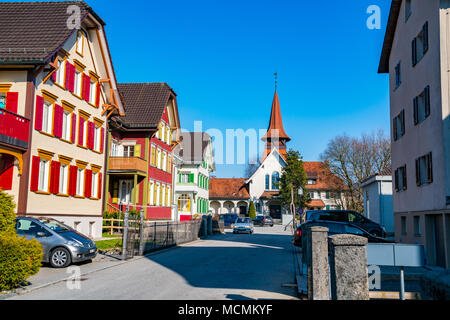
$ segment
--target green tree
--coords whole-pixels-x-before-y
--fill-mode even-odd
[[[256,211],[255,206],[253,201],[250,202],[249,211],[249,217],[253,220],[255,217],[256,219]]]
[[[14,214],[15,205],[12,197],[0,189],[0,232],[3,232],[15,234],[15,212]]]
[[[303,162],[301,154],[297,151],[289,150],[286,155],[285,159],[288,164],[282,169],[282,173],[280,181],[280,197],[284,205],[288,207],[290,206],[292,199],[292,192],[293,192],[295,208],[304,208],[306,203],[308,203],[310,200],[309,194],[304,192],[302,197],[299,196],[298,191],[302,187],[303,191],[306,184],[306,174],[303,167]]]

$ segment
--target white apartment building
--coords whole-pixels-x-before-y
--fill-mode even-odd
[[[450,0],[393,0],[391,8],[379,66],[379,73],[389,73],[390,111],[392,142],[393,197],[395,227],[395,237],[398,242],[424,244],[427,252],[428,264],[446,267],[450,266],[450,113],[449,109],[450,89],[449,73],[450,67]]]

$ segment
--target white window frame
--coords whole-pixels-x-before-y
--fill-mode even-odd
[[[99,172],[92,172],[92,181],[91,194],[91,198],[97,198],[98,196],[99,177],[100,176]]]
[[[75,82],[74,93],[79,97],[81,97],[82,91],[82,73],[80,70],[76,69],[75,72],[75,79],[74,84]]]
[[[160,206],[159,200],[160,200],[161,185],[160,183],[156,183],[157,192],[155,205],[158,206]]]
[[[50,160],[42,159],[41,157],[39,164],[38,188],[38,191],[43,192],[48,192],[49,190],[49,184],[50,164]]]
[[[67,195],[68,193],[68,179],[69,165],[63,164],[61,164],[60,169],[59,189],[59,191],[58,189],[59,194]]]
[[[62,127],[63,125],[62,132],[62,139],[70,142],[72,130],[72,113],[69,112],[65,110],[63,110],[63,120]]]
[[[47,102],[49,101],[44,100],[43,109],[43,111],[42,132],[44,132],[48,134],[52,134],[53,120],[53,103]]]
[[[56,83],[61,86],[64,86],[65,75],[65,71],[66,65],[65,60],[58,59],[58,68],[56,71]]]
[[[90,92],[89,101],[91,104],[95,104],[96,86],[96,82],[91,79],[90,84]]]
[[[83,197],[84,195],[84,185],[85,181],[84,180],[85,176],[84,172],[85,173],[84,169],[80,168],[77,168],[77,176],[76,191],[76,195],[80,197]]]

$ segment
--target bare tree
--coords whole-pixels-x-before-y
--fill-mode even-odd
[[[361,138],[354,138],[344,135],[336,137],[330,141],[326,149],[321,155],[321,160],[329,167],[330,171],[342,180],[348,189],[346,193],[347,195],[346,208],[355,210],[361,212],[363,211],[363,195],[360,186],[362,182],[371,176],[378,173],[391,166],[391,150],[389,137],[380,129],[375,133],[369,134],[363,134]]]

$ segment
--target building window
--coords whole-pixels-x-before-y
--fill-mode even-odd
[[[189,173],[180,173],[179,178],[179,182],[182,183],[188,183],[193,182],[193,175],[192,175]]]
[[[97,198],[98,196],[99,177],[99,173],[97,172],[92,172],[92,181],[91,194],[91,198]]]
[[[0,93],[0,109],[6,109],[6,94],[4,93]]]
[[[135,150],[134,145],[129,145],[127,146],[123,146],[123,157],[134,157],[134,152]]]
[[[191,210],[191,202],[189,196],[185,194],[182,195],[181,194],[178,200],[178,210],[184,212],[190,212]]]
[[[53,104],[49,102],[44,100],[43,109],[42,128],[42,132],[44,132],[48,134],[52,134],[53,124]]]
[[[407,233],[407,220],[406,216],[402,216],[401,219],[401,233],[402,235],[406,235]]]
[[[60,169],[59,189],[59,194],[66,195],[68,194],[68,176],[69,166],[64,164],[61,164]]]
[[[95,126],[94,137],[94,150],[98,152],[100,152],[100,151],[101,143],[100,145],[101,137],[101,127]]]
[[[118,157],[119,155],[119,144],[118,142],[113,140],[111,144],[111,156],[114,157]]]
[[[394,141],[398,140],[401,137],[405,134],[405,113],[403,109],[394,119],[393,124],[394,137]]]
[[[395,189],[397,192],[402,191],[407,189],[407,180],[406,165],[395,170],[395,175],[394,173],[395,179]]]
[[[72,118],[72,113],[65,111],[63,111],[62,130],[62,137],[60,137],[64,140],[69,141],[71,140]]]
[[[396,88],[398,88],[400,86],[401,82],[401,62],[399,62],[395,68],[395,74]]]
[[[66,65],[65,60],[62,60],[58,59],[57,63],[56,78],[56,83],[61,86],[64,86],[65,73]]]
[[[84,40],[84,36],[82,32],[79,32],[77,35],[76,48],[76,52],[81,55],[83,55]]]
[[[158,147],[157,152],[157,168],[160,169],[161,169],[161,161],[162,153],[160,149]]]
[[[79,97],[81,97],[82,77],[82,75],[81,71],[77,70],[75,70],[74,93]]]
[[[80,197],[83,197],[84,195],[84,169],[80,168],[78,168],[77,173],[77,178],[76,191],[76,195]]]
[[[90,83],[89,100],[89,101],[91,104],[95,104],[96,92],[96,82],[91,79]]]
[[[44,192],[48,192],[49,190],[49,173],[50,161],[45,159],[40,159],[39,168],[38,189],[38,191]]]
[[[317,179],[307,179],[307,184],[309,185],[313,185],[317,184]]]
[[[417,36],[417,37],[413,39],[412,44],[412,65],[414,66],[421,60],[428,50],[429,45],[428,40],[428,22],[426,22],[423,27],[421,31]]]
[[[416,160],[416,180],[417,186],[425,185],[430,184],[433,182],[432,158],[432,153],[423,156],[417,159]]]
[[[163,154],[162,165],[162,170],[167,171],[167,154],[164,150]]]
[[[272,189],[275,190],[279,190],[280,188],[280,174],[278,172],[274,172],[272,175]]]
[[[419,96],[415,97],[413,102],[414,112],[414,124],[416,125],[420,123],[424,120],[429,116],[431,112],[430,103],[430,88],[428,85],[424,90]]]
[[[265,177],[265,188],[266,190],[270,190],[270,176],[267,174]]]
[[[421,236],[421,229],[420,216],[414,216],[414,232],[415,236]]]
[[[412,13],[412,0],[406,0],[405,3],[405,23],[408,20]]]

